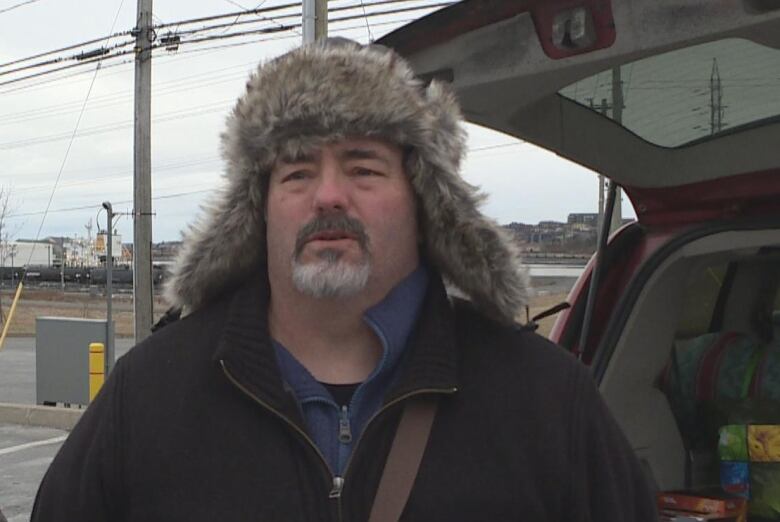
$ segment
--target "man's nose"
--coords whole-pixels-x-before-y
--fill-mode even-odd
[[[330,160],[326,158],[322,161],[320,174],[318,177],[318,183],[314,194],[313,203],[316,211],[321,212],[328,212],[336,210],[343,211],[347,209],[349,202],[349,188],[348,180],[346,175],[338,163]]]

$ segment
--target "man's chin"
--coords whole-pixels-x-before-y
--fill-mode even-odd
[[[298,262],[293,264],[293,281],[296,288],[302,293],[311,297],[322,298],[348,297],[358,294],[366,287],[370,273],[370,265],[366,263],[351,263],[343,260],[331,261],[318,260],[310,263]]]

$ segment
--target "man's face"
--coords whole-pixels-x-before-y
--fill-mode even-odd
[[[312,297],[344,297],[357,294],[364,290],[386,292],[414,269],[419,262],[416,211],[413,192],[403,168],[403,155],[400,148],[385,141],[373,139],[349,139],[325,145],[305,157],[280,159],[276,162],[270,177],[266,210],[269,272],[272,282],[278,277],[291,278],[297,290]]]

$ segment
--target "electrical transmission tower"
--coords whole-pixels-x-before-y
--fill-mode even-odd
[[[721,131],[723,127],[724,107],[723,102],[723,91],[716,58],[714,58],[712,68],[710,82],[710,127],[711,135],[715,135]]]
[[[611,85],[612,97],[611,102],[607,102],[607,98],[602,98],[601,103],[595,104],[592,98],[589,99],[590,108],[599,112],[606,117],[610,117],[607,112],[611,110],[611,119],[622,126],[623,114],[623,110],[625,107],[620,66],[612,68],[612,80]],[[597,226],[598,234],[601,234],[602,227],[605,209],[604,193],[606,188],[605,183],[605,178],[603,174],[599,174],[599,185],[598,218]],[[621,191],[618,186],[610,227],[610,233],[618,229],[622,224],[622,216]]]

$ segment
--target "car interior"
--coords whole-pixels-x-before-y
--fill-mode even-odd
[[[653,485],[663,491],[719,486],[718,431],[721,426],[733,424],[780,424],[780,230],[768,229],[717,233],[692,241],[667,258],[645,284],[625,324],[600,385],[602,393],[640,458]],[[769,513],[780,514],[780,506],[769,507]],[[775,482],[780,485],[780,471],[776,471]]]

